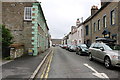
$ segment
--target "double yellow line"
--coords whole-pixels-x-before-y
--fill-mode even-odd
[[[40,77],[41,80],[49,78],[48,77],[48,75],[50,70],[50,66],[52,61],[53,55],[53,50],[50,55],[49,57],[48,55],[48,59],[45,65],[45,68],[44,68],[42,73]]]

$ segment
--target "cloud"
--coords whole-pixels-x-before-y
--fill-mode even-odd
[[[47,21],[48,25],[49,29],[50,27],[50,32],[52,36],[52,38],[62,38],[64,35],[65,34],[69,33],[72,25],[73,26],[74,26],[77,19],[78,18],[79,18],[83,17],[84,19],[85,20],[88,16],[89,18],[91,11],[90,13],[91,7],[92,5],[96,5],[100,4],[100,0],[39,0],[41,3],[45,17]]]

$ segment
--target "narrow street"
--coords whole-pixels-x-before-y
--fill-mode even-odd
[[[0,78],[3,80],[44,80],[51,79],[49,80],[56,79],[65,79],[93,80],[120,80],[120,5],[120,0],[62,0],[0,0],[0,27],[1,39],[0,37],[1,42],[0,51],[1,51],[0,56],[1,54],[0,63]],[[89,55],[81,55],[85,53]],[[112,67],[114,66],[119,66],[119,67]],[[98,61],[94,60],[97,59]]]
[[[75,54],[75,52],[70,52],[66,50],[59,47],[54,47],[53,50],[53,56],[52,61],[50,65],[49,74],[47,74],[49,80],[49,78],[88,78],[90,79],[91,77],[91,79],[94,78],[96,79],[97,77],[97,79],[104,78],[118,78],[118,77],[120,73],[120,69],[118,68],[116,68],[112,70],[107,69],[103,66],[105,65],[101,63],[96,61],[89,61],[88,56],[80,56]]]

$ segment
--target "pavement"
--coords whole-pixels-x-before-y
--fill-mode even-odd
[[[1,66],[10,62],[14,60],[1,60],[0,62],[0,66]]]
[[[1,67],[0,65],[0,69],[2,66],[2,80],[23,80],[21,79],[26,80],[28,80],[33,73],[36,69],[38,65],[42,62],[43,58],[48,54],[51,49],[51,48],[47,50],[43,53],[41,53],[37,56],[35,56],[25,55],[12,61],[6,62],[3,63]]]

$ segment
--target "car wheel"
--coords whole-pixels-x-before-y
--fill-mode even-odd
[[[92,61],[93,60],[92,55],[90,52],[89,56],[89,60]]]
[[[79,51],[77,51],[78,56],[79,55]]]
[[[80,51],[79,50],[79,55],[82,56],[82,52]]]
[[[78,51],[76,51],[76,54],[78,54]]]
[[[110,69],[111,67],[112,69],[111,61],[109,57],[106,57],[104,61],[105,67]]]

